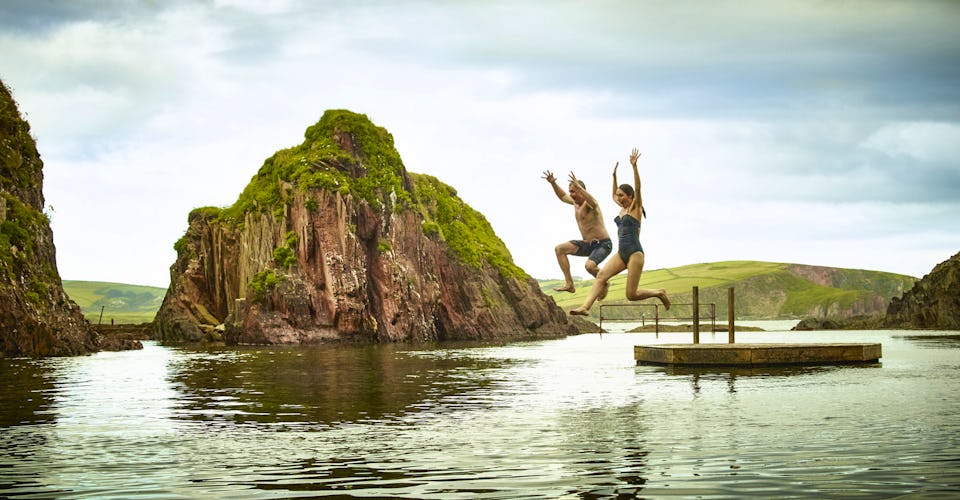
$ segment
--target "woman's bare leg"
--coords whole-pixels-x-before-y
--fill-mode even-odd
[[[588,315],[590,309],[602,291],[607,285],[608,280],[617,274],[623,271],[626,267],[619,255],[615,254],[603,267],[598,274],[583,305],[569,312],[573,315]]]
[[[641,252],[636,252],[630,256],[630,260],[628,266],[628,272],[626,288],[626,298],[631,301],[640,301],[648,298],[655,297],[659,298],[667,310],[670,308],[670,301],[664,289],[639,289],[639,283],[645,261],[645,255]]]

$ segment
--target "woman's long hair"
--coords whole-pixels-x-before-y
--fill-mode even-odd
[[[622,191],[632,199],[635,197],[635,194],[633,186],[626,184],[621,184],[618,188]],[[647,215],[644,207],[641,207],[642,215],[646,219]]]

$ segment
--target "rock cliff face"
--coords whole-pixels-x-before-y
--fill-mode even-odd
[[[893,299],[888,308],[885,322],[889,327],[904,328],[914,328],[960,330],[960,252],[949,259],[937,265],[929,274],[925,276],[900,298]]]
[[[850,297],[843,297],[825,304],[809,304],[806,310],[797,311],[802,315],[831,318],[850,318],[867,315],[879,315],[885,312],[892,298],[900,296],[912,283],[913,279],[905,281],[904,276],[881,272],[795,264],[790,264],[787,269],[791,274],[823,287],[840,290],[856,291],[860,293],[849,293]]]
[[[7,87],[0,81],[0,356],[57,356],[89,353],[98,350],[98,337],[81,314],[80,308],[65,295],[57,269],[52,233],[44,209],[42,163],[27,122],[23,120]]]
[[[192,211],[185,236],[175,245],[179,255],[171,270],[171,285],[154,322],[154,336],[166,343],[191,342],[222,338],[229,343],[276,344],[307,344],[334,341],[407,341],[558,336],[596,329],[596,325],[570,318],[539,290],[538,283],[513,264],[509,253],[485,219],[458,198],[454,189],[429,176],[407,173],[387,131],[370,123],[366,116],[340,110],[326,112],[317,124],[307,129],[304,143],[269,157],[233,206],[223,209],[203,208]]]

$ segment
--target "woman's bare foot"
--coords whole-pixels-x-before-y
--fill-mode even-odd
[[[665,290],[663,289],[659,289],[660,295],[659,293],[658,297],[661,301],[665,307],[666,310],[669,310],[671,302],[670,301]]]
[[[560,292],[567,292],[574,293],[575,291],[575,286],[572,284],[566,284],[565,286],[556,288],[553,290]]]
[[[568,311],[572,315],[589,316],[589,310],[586,310],[582,308],[578,308]]]

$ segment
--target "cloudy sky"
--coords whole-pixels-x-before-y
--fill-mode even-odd
[[[889,271],[921,277],[960,248],[960,2],[861,0],[614,1],[522,0],[513,1],[115,0],[0,0],[0,78],[10,87],[37,140],[45,166],[44,189],[62,278],[167,286],[176,241],[186,229],[188,211],[199,206],[230,206],[267,156],[302,142],[303,132],[329,108],[361,112],[391,132],[408,171],[432,174],[458,189],[460,197],[486,216],[519,265],[537,278],[559,277],[553,246],[578,235],[571,206],[560,203],[540,175],[549,168],[563,180],[573,170],[600,200],[611,233],[616,208],[609,196],[611,167],[619,160],[623,174],[631,148],[638,147],[647,215],[641,236],[650,269],[724,260],[747,259]],[[581,259],[575,259],[574,274],[584,275]]]

